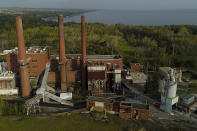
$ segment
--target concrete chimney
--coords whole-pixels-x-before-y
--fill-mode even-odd
[[[60,69],[61,81],[61,89],[62,91],[66,91],[67,90],[66,83],[66,66],[65,68],[66,64],[65,50],[65,46],[64,33],[64,26],[63,15],[59,15],[58,17],[59,31],[59,49],[60,47],[59,58]]]
[[[30,95],[31,90],[30,85],[29,77],[28,66],[26,55],[26,52],[24,42],[23,29],[22,24],[22,20],[20,16],[16,17],[16,28],[17,36],[18,52],[18,60],[20,67],[20,76],[21,86],[22,96],[25,97],[29,97]]]
[[[82,73],[82,80],[81,78],[82,82],[82,89],[84,93],[87,89],[87,71],[86,67],[87,69],[87,65],[86,50],[86,39],[85,24],[85,16],[81,16],[81,36],[82,50],[82,71],[81,69]]]

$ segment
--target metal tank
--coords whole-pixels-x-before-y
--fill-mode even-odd
[[[171,81],[168,87],[167,86],[165,93],[166,91],[166,95],[164,95],[168,98],[172,98],[176,97],[177,85],[177,83],[175,82],[172,83]]]
[[[160,67],[159,71],[160,75],[159,88],[159,92],[161,92],[161,102],[160,109],[161,109],[169,113],[171,113],[172,109],[172,105],[176,104],[178,102],[178,98],[180,98],[176,95],[177,87],[176,70],[177,69],[173,69],[169,67]]]
[[[168,98],[172,98],[176,97],[177,86],[176,73],[175,74],[176,70],[174,69],[170,69],[170,71],[167,79],[166,80],[165,92],[163,92],[167,95],[164,95]]]
[[[161,94],[167,98],[171,98],[176,97],[177,85],[176,74],[176,70],[169,67],[161,67],[160,69],[160,73],[159,88],[159,92],[161,92]]]

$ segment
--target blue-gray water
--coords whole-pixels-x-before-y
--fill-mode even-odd
[[[197,10],[181,10],[161,11],[124,11],[106,10],[101,10],[97,11],[91,12],[85,14],[86,16],[86,20],[88,23],[91,22],[99,22],[107,24],[117,24],[136,25],[179,25],[183,24],[192,25],[197,25]],[[66,22],[80,22],[80,15],[79,15],[77,16],[76,16],[68,18],[65,19]]]

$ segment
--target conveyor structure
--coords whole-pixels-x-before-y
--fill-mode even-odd
[[[47,84],[48,73],[50,69],[50,63],[48,63],[47,62],[45,71],[41,86],[36,92],[36,96],[35,96],[32,98],[27,100],[25,103],[27,107],[27,115],[28,115],[32,112],[36,112],[36,108],[40,107],[39,106],[40,100],[43,99],[43,102],[49,102],[49,99],[53,100],[59,103],[64,105],[73,106],[73,103],[69,101],[66,101],[72,99],[70,98],[66,99],[62,99],[62,98],[54,94],[50,93],[47,89],[48,88],[50,88]]]

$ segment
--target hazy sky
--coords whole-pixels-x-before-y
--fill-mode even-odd
[[[71,8],[90,9],[112,9],[131,10],[140,10],[163,9],[197,9],[197,0],[0,0],[0,7],[21,7],[46,8]]]

